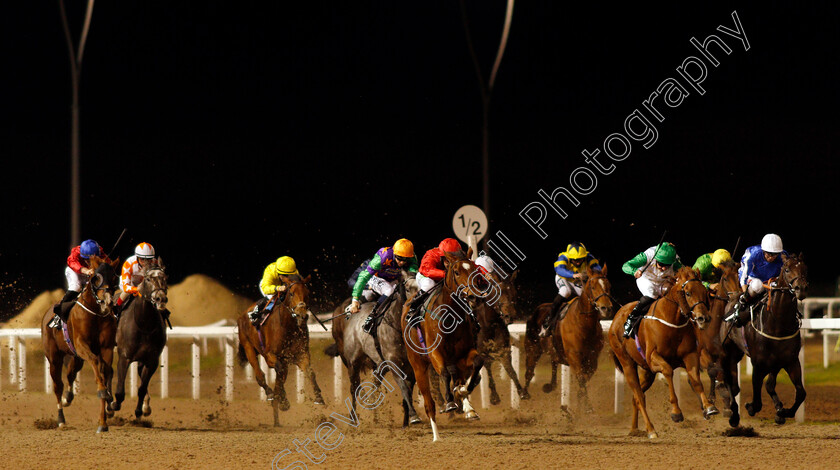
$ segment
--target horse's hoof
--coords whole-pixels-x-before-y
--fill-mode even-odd
[[[66,425],[66,423],[62,421],[58,423],[58,428],[64,428]]]
[[[101,390],[97,392],[97,396],[98,398],[106,401],[107,402],[112,402],[113,398],[110,392],[106,389],[107,390]]]
[[[279,407],[281,411],[286,411],[290,409],[290,403],[288,400],[284,400],[279,403]]]
[[[548,383],[543,385],[542,389],[544,393],[550,393],[554,390],[554,386],[552,384]]]
[[[678,423],[684,421],[684,417],[682,413],[674,414],[672,413],[670,416],[673,422]]]
[[[525,400],[527,400],[531,398],[531,397],[527,389],[523,389],[520,393],[520,399]]]
[[[119,411],[121,408],[121,403],[117,401],[112,401],[114,402],[110,402],[109,405],[113,411]]]
[[[107,432],[109,431],[108,426],[99,426],[96,432],[97,434]]]
[[[142,415],[148,417],[152,412],[151,407],[147,406],[144,405],[142,409]]]
[[[711,405],[706,409],[704,410],[703,415],[704,419],[708,420],[709,419],[713,416],[719,414],[720,412],[716,407],[715,405]]]
[[[422,423],[421,419],[417,416],[416,415],[414,416],[409,417],[409,425],[411,425],[422,424]]]
[[[490,401],[491,404],[493,405],[497,405],[501,403],[501,400],[499,396],[497,395],[492,395]]]
[[[115,414],[116,413],[112,410],[106,407],[106,409],[105,413],[107,418],[112,418]]]
[[[324,406],[325,404],[324,400],[321,398],[316,398],[314,402],[313,402],[315,405]]]
[[[734,414],[730,417],[729,421],[729,425],[734,428],[738,427],[740,423],[740,416],[736,414]]]
[[[458,405],[454,402],[449,402],[444,405],[444,410],[443,408],[442,413],[449,413],[458,410]]]
[[[470,420],[479,420],[480,418],[476,412],[472,410],[470,411],[468,411],[465,415],[465,419]]]
[[[654,439],[658,438],[657,432],[653,431],[647,434],[649,439]]]
[[[754,407],[753,403],[746,403],[745,407],[750,417],[755,416],[755,415],[759,410],[760,412],[760,408]]]
[[[779,414],[778,413],[775,417],[775,422],[777,425],[781,425],[785,424],[786,420],[787,419],[783,416]]]

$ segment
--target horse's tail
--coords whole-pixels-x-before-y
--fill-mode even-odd
[[[324,349],[324,353],[332,357],[338,357],[339,353],[337,343],[332,343]]]
[[[241,342],[240,341],[238,348],[238,359],[240,367],[244,367],[248,362],[247,356],[246,355],[245,350]]]

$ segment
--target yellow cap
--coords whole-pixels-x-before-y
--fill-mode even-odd
[[[281,256],[275,263],[275,268],[278,274],[285,275],[299,274],[294,259],[288,256]]]
[[[731,260],[731,255],[727,250],[723,249],[717,249],[712,255],[711,259],[712,265],[716,268],[720,266],[724,262]]]
[[[410,258],[414,256],[414,248],[412,242],[407,239],[403,238],[398,240],[397,240],[393,247],[393,251],[395,255],[406,258]]]

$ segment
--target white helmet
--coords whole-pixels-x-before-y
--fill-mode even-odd
[[[781,238],[778,235],[770,233],[772,234],[766,234],[762,239],[761,244],[761,248],[764,252],[773,253],[781,253],[783,250],[783,246]]]
[[[135,254],[138,258],[149,259],[153,259],[155,256],[155,251],[152,245],[148,243],[142,242],[136,246],[135,250]]]
[[[494,271],[495,267],[494,263],[490,257],[483,255],[476,258],[475,264],[484,268],[486,272],[491,273]]]

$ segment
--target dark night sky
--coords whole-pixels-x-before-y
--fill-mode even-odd
[[[456,2],[357,2],[328,5],[280,2],[97,2],[82,71],[82,235],[110,248],[124,226],[129,232],[117,252],[124,257],[139,240],[153,243],[168,264],[172,283],[200,271],[251,297],[265,265],[282,254],[294,255],[304,273],[317,271],[314,293],[325,306],[344,293],[342,281],[360,261],[401,236],[412,238],[421,253],[451,233],[451,217],[462,204],[481,204],[481,99]],[[552,261],[570,240],[581,240],[610,266],[619,299],[628,300],[637,293],[619,265],[658,240],[665,229],[684,261],[742,239],[738,255],[768,232],[781,234],[787,249],[807,254],[814,295],[833,295],[839,257],[831,222],[837,202],[838,7],[790,3],[763,7],[743,3],[652,6],[569,6],[567,2],[518,2],[515,8],[510,37],[490,107],[491,231],[502,230],[528,255],[521,269],[528,303],[552,298]],[[0,19],[4,69],[1,80],[3,98],[2,242],[0,248],[0,318],[28,303],[39,291],[63,285],[63,264],[69,247],[70,77],[57,3],[19,2]],[[581,150],[599,148],[607,135],[622,131],[623,121],[690,55],[699,55],[688,39],[702,39],[717,33],[734,51],[708,70],[703,97],[691,89],[680,107],[665,109],[656,144],[645,150],[638,142],[610,176],[599,175],[598,188],[563,220],[552,212],[543,227],[550,236],[541,241],[517,215],[538,193],[569,185],[569,174],[584,163]],[[505,1],[466,1],[482,72],[488,76],[502,29]],[[719,24],[733,28],[732,11],[737,11],[751,48],[715,30]],[[76,32],[84,1],[68,0]]]

